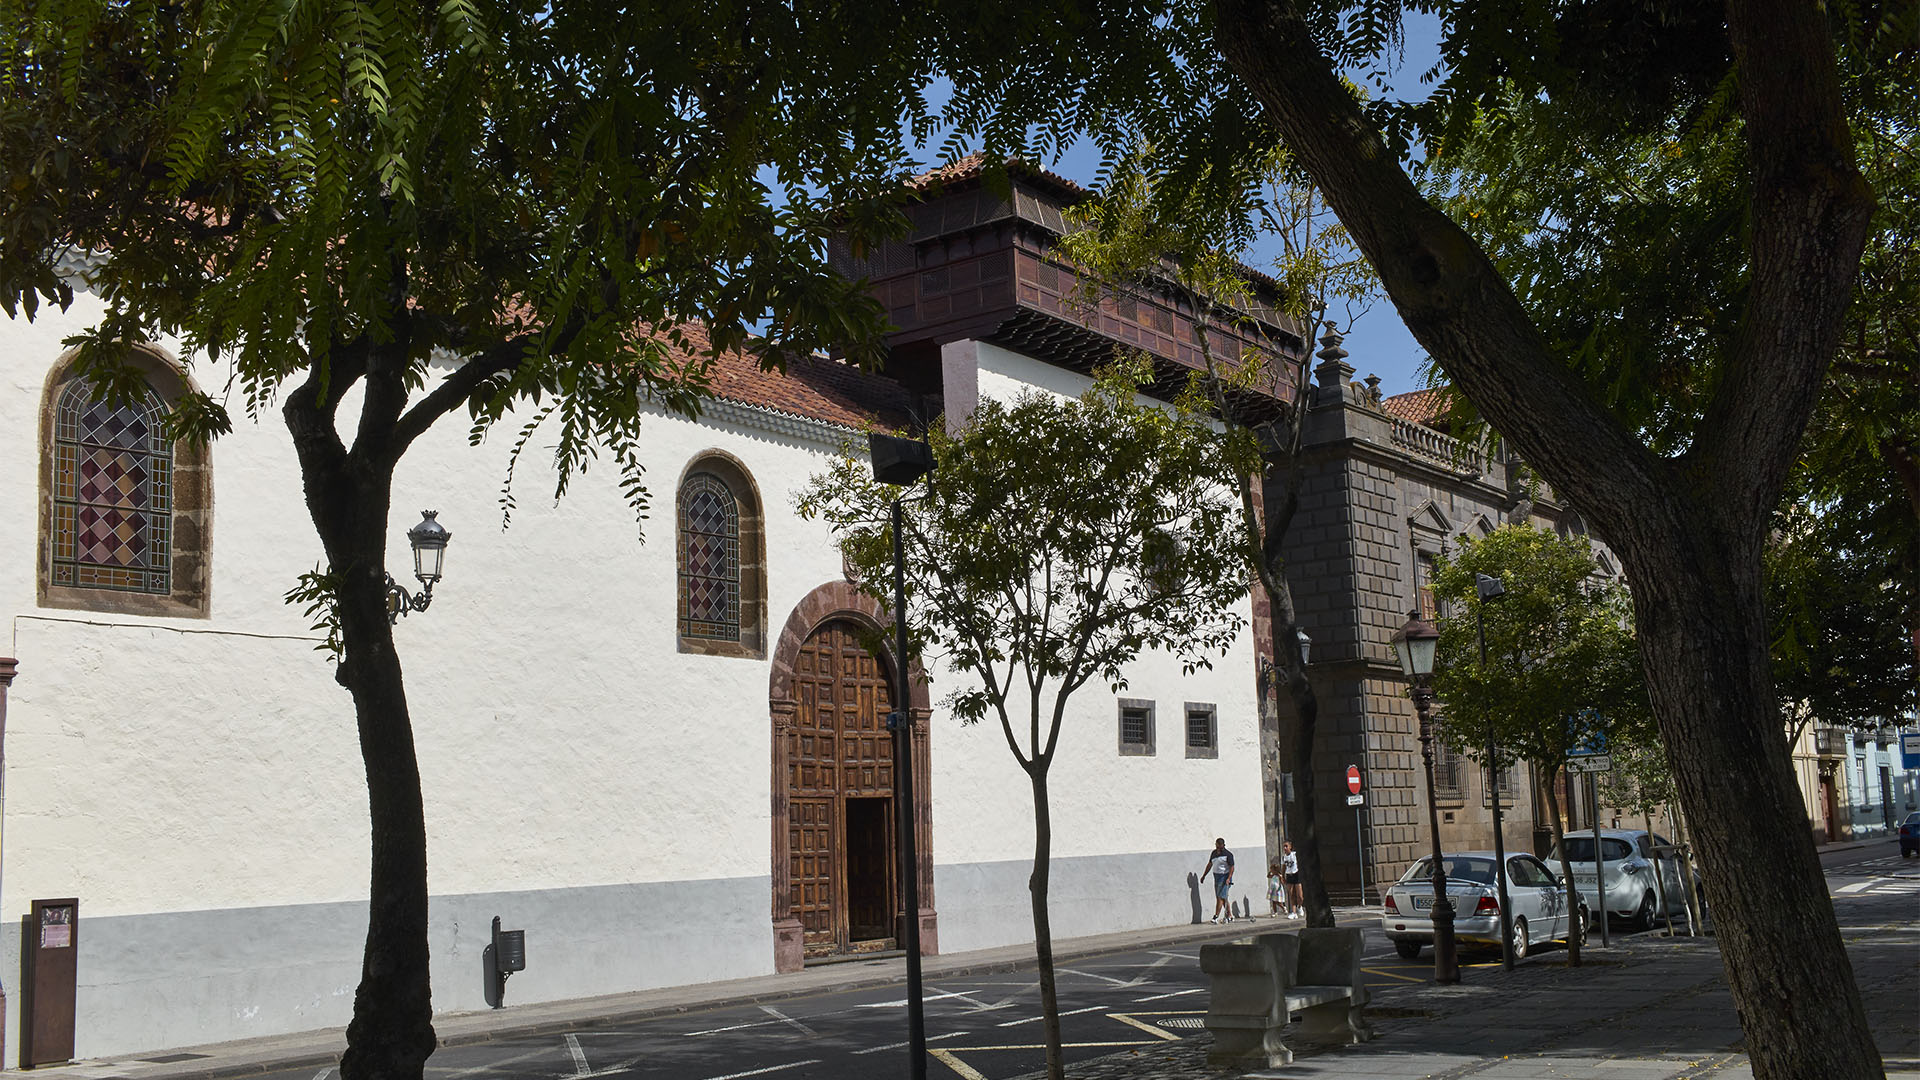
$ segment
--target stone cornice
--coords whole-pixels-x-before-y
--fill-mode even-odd
[[[847,444],[858,440],[862,432],[850,426],[762,406],[715,398],[702,403],[700,421],[711,420],[772,434],[782,435],[818,444],[837,451]]]

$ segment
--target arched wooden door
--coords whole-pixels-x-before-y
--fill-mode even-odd
[[[891,707],[890,674],[885,664],[861,646],[857,624],[837,618],[814,629],[800,649],[793,668],[797,707],[788,745],[789,785],[788,809],[791,913],[801,924],[806,957],[891,949],[895,944],[894,787],[892,739],[884,720]]]

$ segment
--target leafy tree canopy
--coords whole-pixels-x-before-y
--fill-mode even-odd
[[[1626,594],[1618,582],[1601,579],[1589,540],[1579,535],[1560,536],[1543,529],[1509,524],[1482,538],[1464,540],[1462,549],[1435,562],[1434,593],[1449,614],[1442,620],[1433,687],[1445,707],[1444,737],[1451,748],[1484,761],[1489,724],[1501,754],[1556,768],[1570,751],[1603,731],[1609,743],[1656,745]],[[1506,594],[1488,602],[1478,598],[1476,574],[1499,578]],[[1486,659],[1482,664],[1477,627],[1484,622]]]
[[[259,409],[290,376],[310,370],[322,397],[341,395],[366,366],[356,355],[376,347],[420,389],[432,354],[466,361],[445,385],[423,396],[376,453],[396,454],[437,416],[464,405],[483,426],[523,399],[558,417],[562,473],[585,463],[595,437],[630,445],[640,396],[690,412],[705,384],[700,365],[676,364],[668,347],[683,322],[705,322],[716,349],[743,347],[773,365],[787,351],[841,345],[871,361],[883,315],[862,288],[827,271],[823,241],[831,229],[873,236],[899,217],[877,196],[905,167],[901,113],[922,110],[923,60],[866,45],[900,34],[902,13],[889,7],[669,0],[645,4],[487,2],[258,4],[9,0],[1,11],[5,94],[0,103],[0,303],[11,313],[72,300],[55,264],[64,250],[111,252],[90,280],[110,309],[93,343],[179,337],[186,351],[233,356],[247,407]],[[224,395],[183,401],[174,421],[188,435],[215,435],[231,423]],[[133,375],[103,346],[85,358],[98,382],[125,387]]]

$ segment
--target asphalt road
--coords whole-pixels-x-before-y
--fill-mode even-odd
[[[612,1029],[587,1026],[571,1033],[440,1049],[426,1067],[433,1080],[580,1080],[616,1076],[624,1080],[882,1080],[906,1075],[905,1002],[901,987],[824,994],[664,1017]],[[1064,1042],[1069,1063],[1197,1034],[1205,1006],[1205,982],[1197,963],[1197,945],[1076,959],[1058,970]],[[1037,980],[1031,971],[937,979],[925,986],[930,1076],[946,1080],[1003,1080],[1032,1073],[1044,1066]],[[1823,858],[1837,905],[1900,893],[1920,898],[1920,859],[1902,860],[1891,843],[1888,852],[1859,848]],[[1402,961],[1372,923],[1364,968],[1375,991],[1427,981],[1431,961]],[[1497,952],[1467,951],[1461,958],[1469,979],[1498,979],[1501,974]],[[274,1073],[271,1080],[338,1080],[330,1069]],[[1248,930],[1287,929],[1300,923],[1258,918]],[[1631,933],[1615,928],[1616,940]]]

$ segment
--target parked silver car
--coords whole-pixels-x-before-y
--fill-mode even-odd
[[[1668,840],[1644,830],[1601,829],[1600,847],[1605,869],[1606,885],[1604,908],[1608,914],[1646,931],[1653,928],[1665,902],[1665,911],[1684,916],[1687,906],[1679,862],[1672,854]],[[1591,831],[1567,833],[1564,842],[1568,865],[1581,895],[1590,899],[1599,895],[1594,858],[1594,836]],[[1552,867],[1560,866],[1561,848],[1558,844],[1545,860]]]
[[[1590,913],[1583,902],[1576,919],[1568,919],[1565,889],[1557,875],[1531,854],[1508,855],[1508,883],[1515,957],[1523,957],[1537,943],[1583,935]],[[1497,857],[1491,852],[1466,852],[1442,855],[1442,866],[1447,878],[1447,894],[1456,911],[1455,936],[1462,943],[1500,944],[1499,902],[1494,873]],[[1381,927],[1402,958],[1413,959],[1433,940],[1432,910],[1435,899],[1429,869],[1431,858],[1421,858],[1386,892]]]

